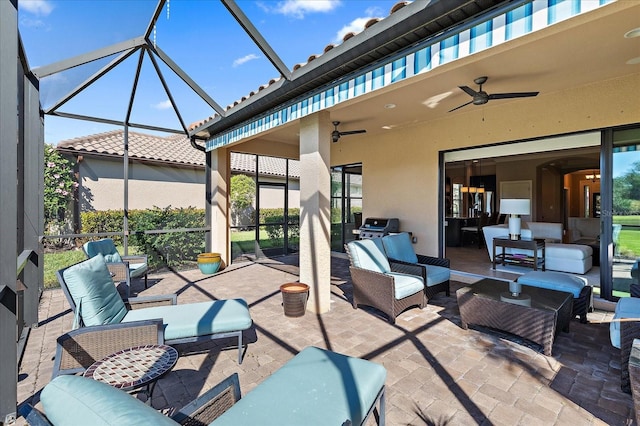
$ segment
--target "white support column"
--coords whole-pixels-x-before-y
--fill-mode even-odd
[[[307,307],[310,311],[317,313],[324,313],[330,310],[331,245],[330,220],[330,143],[331,125],[329,113],[325,110],[301,119],[300,126],[300,244],[299,258],[300,282],[310,285],[310,295]]]
[[[230,172],[230,153],[228,149],[224,148],[219,148],[211,153],[211,165],[210,180],[211,196],[210,200],[211,206],[210,220],[211,228],[211,237],[210,244],[212,252],[220,253],[223,262],[226,266],[230,264],[230,245],[229,222],[229,194],[231,173]]]

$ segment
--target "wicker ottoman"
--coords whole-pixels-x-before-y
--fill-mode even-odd
[[[587,312],[593,309],[592,289],[586,278],[564,273],[547,271],[531,271],[519,277],[516,281],[521,284],[535,287],[544,288],[572,293],[574,297],[573,304],[572,317],[579,316],[581,323],[587,323]]]

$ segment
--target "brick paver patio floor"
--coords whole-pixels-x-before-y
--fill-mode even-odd
[[[552,357],[545,356],[535,344],[519,344],[516,339],[479,329],[462,330],[454,291],[464,283],[454,281],[450,298],[442,294],[431,300],[425,309],[414,308],[401,314],[394,326],[372,308],[354,310],[351,305],[351,286],[347,259],[332,257],[331,311],[321,316],[308,312],[301,318],[287,318],[283,312],[280,284],[297,280],[297,256],[237,264],[213,276],[206,276],[195,270],[154,274],[146,291],[140,282],[134,284],[133,292],[142,295],[177,293],[180,304],[206,300],[243,297],[249,304],[255,327],[244,337],[250,342],[241,365],[237,364],[237,350],[225,348],[231,341],[217,340],[194,345],[176,345],[181,355],[173,371],[159,381],[153,396],[153,406],[166,413],[181,407],[232,373],[238,372],[243,395],[251,390],[306,346],[313,345],[380,363],[388,369],[386,424],[393,425],[570,425],[629,424],[633,414],[631,396],[620,391],[619,351],[610,345],[606,320],[611,318],[611,313],[597,311],[589,314],[589,325],[572,320],[570,333],[560,333],[554,344]],[[61,290],[44,291],[39,310],[40,326],[31,330],[21,364],[18,381],[18,402],[31,401],[38,404],[38,393],[51,379],[56,337],[71,329],[73,317]]]

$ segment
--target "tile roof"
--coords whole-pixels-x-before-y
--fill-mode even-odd
[[[193,148],[188,139],[184,135],[158,136],[142,133],[129,131],[129,157],[133,159],[199,167],[204,168],[205,164],[205,154]],[[122,157],[124,153],[123,141],[124,130],[115,130],[61,141],[57,145],[57,150],[67,153],[112,157]],[[264,156],[260,156],[260,171],[261,175],[284,176],[286,172],[284,159]],[[255,171],[255,155],[231,152],[231,171],[251,173]],[[299,179],[299,160],[289,160],[289,176]]]

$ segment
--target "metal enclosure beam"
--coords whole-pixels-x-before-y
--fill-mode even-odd
[[[18,45],[17,0],[0,1],[0,77],[0,141],[1,153],[0,157],[0,242],[0,314],[0,396],[0,424],[7,424],[15,420],[17,393],[17,333],[16,306],[17,302],[16,291],[17,254],[18,250],[16,234],[18,210],[17,201],[17,148],[18,120],[16,113],[18,107],[18,87],[22,82],[22,77],[18,78]]]
[[[22,166],[24,179],[23,238],[23,251],[31,251],[28,262],[25,266],[21,278],[25,286],[24,295],[23,318],[25,327],[35,327],[38,323],[38,307],[40,298],[44,285],[44,254],[40,237],[44,232],[44,172],[43,168],[44,160],[44,122],[41,115],[39,96],[39,83],[35,77],[27,75],[24,79],[24,125],[24,162]]]
[[[224,5],[251,38],[274,66],[286,80],[291,80],[291,73],[288,68],[249,19],[235,2],[234,0],[221,0]]]

